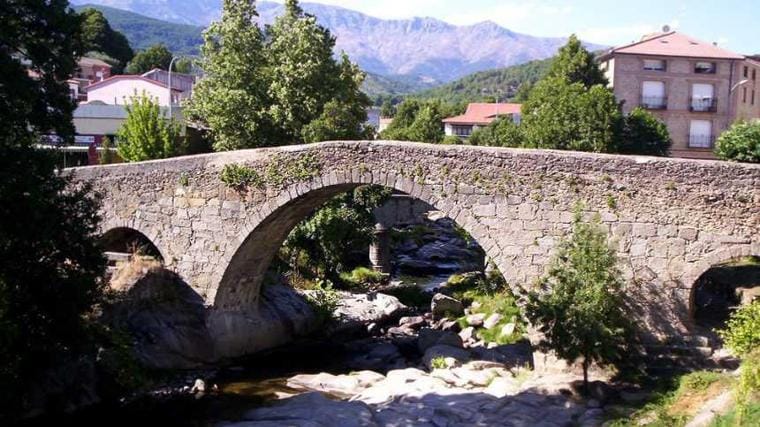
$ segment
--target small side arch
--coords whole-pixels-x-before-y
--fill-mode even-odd
[[[150,256],[162,262],[165,258],[156,244],[151,239],[141,232],[135,229],[128,227],[116,227],[110,229],[101,235],[99,240],[99,244],[105,254],[131,254],[138,253]]]

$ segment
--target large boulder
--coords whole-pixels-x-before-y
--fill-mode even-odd
[[[345,375],[334,375],[326,373],[321,373],[313,375],[297,375],[288,379],[287,386],[298,390],[315,391],[325,393],[340,398],[349,398],[361,392],[375,383],[386,378],[382,375],[372,371],[360,371]]]
[[[534,367],[532,348],[528,342],[523,341],[515,344],[497,346],[492,348],[478,347],[471,348],[473,359],[500,363],[509,368],[518,367]]]
[[[463,347],[462,337],[451,331],[441,331],[429,328],[424,328],[419,331],[417,346],[420,353],[424,353],[427,349],[436,345],[446,345],[461,348]]]
[[[434,319],[439,319],[447,317],[458,317],[464,315],[464,305],[458,300],[443,294],[438,293],[433,296],[431,303],[431,312]]]
[[[345,427],[359,427],[376,426],[372,410],[367,404],[357,401],[353,402],[335,401],[330,399],[319,393],[314,392],[300,395],[280,401],[269,407],[260,408],[247,412],[244,417],[245,422],[226,424],[230,426],[279,426],[314,427],[324,426]]]
[[[366,333],[368,325],[385,325],[396,321],[408,312],[408,307],[401,303],[396,297],[380,293],[357,294],[345,292],[340,292],[340,303],[334,314],[337,321],[329,332],[334,335],[348,336]]]

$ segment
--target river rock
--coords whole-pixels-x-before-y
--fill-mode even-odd
[[[505,324],[502,328],[500,332],[500,336],[505,337],[511,336],[514,332],[516,328],[516,327],[515,323],[509,323]]]
[[[469,326],[476,327],[480,327],[484,325],[485,317],[486,319],[486,314],[480,313],[476,313],[478,314],[471,314],[467,316],[466,317],[466,321]]]
[[[464,329],[458,334],[462,340],[465,343],[473,339],[475,331],[476,330],[472,327],[468,327]]]
[[[452,358],[460,363],[467,362],[470,358],[470,353],[466,350],[460,348],[447,345],[435,345],[426,350],[423,357],[423,363],[428,369],[432,369],[432,361],[437,358],[441,357],[446,358]]]
[[[503,318],[502,314],[497,313],[493,313],[489,316],[487,317],[483,323],[483,327],[487,329],[490,329],[496,326]]]
[[[191,395],[192,394],[199,393],[204,393],[206,390],[206,385],[204,380],[200,379],[196,379],[193,385],[190,390]]]
[[[402,317],[399,321],[399,326],[401,326],[413,329],[418,329],[424,326],[427,322],[424,316],[415,316],[411,317]]]
[[[424,328],[419,331],[418,340],[418,348],[420,353],[424,353],[427,349],[436,345],[446,345],[460,348],[464,346],[462,340],[456,333],[449,331],[440,331],[429,328]]]
[[[380,293],[356,294],[345,292],[340,292],[340,306],[335,310],[334,315],[337,321],[330,332],[336,335],[350,334],[360,331],[366,331],[367,325],[374,323],[378,325],[388,324],[403,315],[409,309],[395,297]]]
[[[435,319],[439,319],[450,316],[458,317],[464,314],[464,308],[462,303],[458,300],[437,292],[433,297],[431,303],[431,313]]]
[[[232,426],[285,426],[310,427],[314,426],[357,427],[377,426],[371,408],[366,404],[360,401],[346,402],[332,400],[319,393],[307,393],[280,401],[269,407],[255,409],[246,413],[244,417],[248,422],[227,425]],[[258,422],[252,425],[250,421]]]
[[[474,360],[479,360],[495,362],[502,364],[509,368],[518,367],[533,367],[533,353],[530,345],[526,342],[520,342],[515,344],[497,346],[493,348],[475,347],[471,348]]]
[[[385,371],[393,367],[399,366],[399,363],[404,363],[404,359],[397,346],[389,342],[368,342],[370,343],[354,344],[351,348],[351,353],[355,355],[351,357],[345,363],[350,369],[363,370]]]
[[[519,384],[512,378],[498,376],[492,379],[483,392],[489,394],[498,398],[502,398],[509,395],[517,394],[520,390]]]

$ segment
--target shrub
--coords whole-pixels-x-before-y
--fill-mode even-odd
[[[334,290],[332,282],[328,280],[321,280],[316,283],[315,287],[306,294],[307,301],[314,311],[317,321],[321,324],[329,323],[334,317],[334,313],[340,304],[340,295]]]
[[[442,143],[442,144],[447,145],[462,145],[464,142],[461,138],[455,135],[448,135],[443,138]]]
[[[346,284],[352,287],[362,287],[368,285],[380,284],[386,279],[386,275],[378,271],[376,271],[366,267],[358,267],[350,272],[345,272],[340,274],[340,279]]]
[[[666,125],[650,112],[640,107],[636,107],[623,121],[622,133],[620,137],[618,152],[625,154],[633,154],[663,156],[667,156],[672,142],[669,132]]]
[[[431,360],[431,368],[434,369],[446,369],[448,366],[444,357],[440,356],[436,357]]]
[[[133,162],[173,157],[182,154],[185,150],[184,141],[180,134],[180,126],[171,118],[164,117],[158,103],[151,97],[143,93],[131,98],[130,103],[126,105],[127,117],[117,134],[117,148],[119,156],[127,162]]]
[[[726,329],[719,331],[719,335],[723,338],[725,345],[733,351],[738,356],[743,357],[759,347],[760,347],[760,301],[754,301],[754,302],[741,308],[734,313],[729,320]]]
[[[721,159],[743,162],[751,162],[756,163],[760,162],[760,122],[738,122],[720,136],[716,142],[715,155]]]
[[[253,169],[244,165],[230,164],[224,166],[220,176],[220,179],[229,187],[241,189],[251,186],[255,186],[257,187],[263,185],[263,181],[260,175]]]

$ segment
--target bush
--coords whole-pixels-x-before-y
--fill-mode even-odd
[[[306,297],[307,301],[314,311],[317,321],[321,324],[326,324],[333,320],[335,310],[340,306],[340,295],[334,290],[332,282],[328,280],[319,280],[313,289],[307,292]]]
[[[619,143],[618,152],[625,154],[633,154],[663,156],[667,156],[672,142],[666,125],[650,112],[640,107],[636,107],[628,116],[624,118],[622,132]]]
[[[230,164],[224,166],[220,176],[221,181],[225,183],[229,187],[240,189],[243,189],[250,186],[260,186],[264,183],[261,177],[254,169],[244,165]]]
[[[760,162],[760,121],[753,122],[739,122],[735,124],[721,135],[716,142],[715,155],[721,159],[756,163]]]
[[[167,158],[180,155],[184,152],[184,142],[180,134],[180,127],[171,117],[167,118],[162,113],[159,105],[154,99],[143,92],[142,94],[132,97],[130,103],[126,105],[127,117],[117,134],[117,148],[119,156],[127,162],[134,162]]]
[[[741,308],[734,313],[728,322],[726,329],[719,331],[719,335],[723,338],[725,345],[734,352],[737,356],[742,357],[752,352],[760,346],[760,301],[754,301],[754,302]]]
[[[347,286],[359,288],[369,285],[374,285],[382,283],[387,278],[384,274],[366,267],[358,267],[350,272],[344,272],[340,274],[340,278]]]
[[[461,138],[455,135],[448,135],[443,138],[442,143],[442,144],[447,145],[462,145],[464,142]]]

